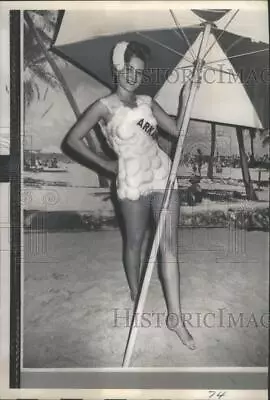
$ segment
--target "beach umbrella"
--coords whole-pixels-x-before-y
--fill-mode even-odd
[[[132,9],[131,5],[125,9],[105,8],[77,11],[65,11],[59,20],[59,29],[53,45],[52,50],[100,81],[108,88],[113,88],[110,60],[111,49],[120,40],[137,40],[151,47],[151,57],[140,92],[154,97],[169,114],[175,115],[180,90],[184,80],[188,77],[194,65],[198,48],[201,42],[205,21],[210,21],[211,27],[204,62],[202,84],[196,98],[191,115],[191,119],[252,128],[268,127],[269,123],[268,113],[269,107],[268,82],[269,78],[269,40],[267,10],[263,8],[232,10],[227,10],[145,9]]]
[[[94,8],[90,11],[67,11],[61,15],[58,32],[52,49],[60,55],[90,74],[108,87],[112,89],[112,77],[110,65],[111,50],[117,42],[123,40],[128,41],[135,40],[147,44],[151,49],[152,56],[141,89],[143,93],[153,96],[169,114],[176,114],[180,91],[185,81],[191,80],[189,96],[185,105],[177,145],[163,200],[162,208],[143,282],[137,299],[122,366],[129,366],[136,338],[140,317],[143,311],[162,233],[173,187],[189,122],[191,118],[203,121],[208,121],[237,126],[261,129],[267,126],[268,118],[268,88],[266,83],[268,67],[268,25],[266,9],[247,10],[212,9],[196,10],[162,8],[156,10],[127,6],[121,9],[112,7]],[[211,81],[204,76],[206,71],[218,74],[219,80],[213,82],[213,73]]]

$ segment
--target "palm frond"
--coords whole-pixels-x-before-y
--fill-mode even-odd
[[[33,17],[31,18],[35,21],[38,16],[38,22],[42,24],[44,28],[45,29],[51,33],[53,33],[55,29],[57,20],[57,11],[39,10],[31,10],[27,12]],[[37,28],[38,28],[37,23],[35,23],[36,27]]]
[[[24,100],[26,105],[29,106],[32,102],[34,100],[35,94],[33,86],[31,80],[25,80],[24,83]]]
[[[262,142],[263,147],[266,147],[270,145],[270,135],[269,135],[265,137]]]
[[[42,17],[47,21],[48,19],[51,22],[57,21],[56,20],[58,14],[58,10],[28,10],[35,15],[38,15]]]
[[[55,11],[49,10],[28,10],[33,14],[38,15],[44,18],[51,20],[51,21],[55,19],[57,16],[58,11],[56,9]]]
[[[260,135],[260,137],[262,140],[262,146],[265,147],[269,145],[270,143],[270,132],[269,128],[264,129],[259,131]]]
[[[24,29],[24,58],[26,61],[26,62],[31,60],[40,58],[42,55],[42,51],[40,47],[33,36],[28,27]]]
[[[40,90],[38,84],[34,81],[32,81],[33,86],[35,89],[35,91],[37,95],[37,99],[40,100]]]
[[[33,49],[29,49],[24,52],[24,69],[26,69],[26,68],[36,64],[43,64],[39,60],[41,60],[43,57],[42,52],[37,48],[31,48]],[[44,58],[44,65],[46,60]],[[38,63],[35,61],[38,60]]]
[[[55,88],[59,87],[59,83],[55,75],[47,71],[46,70],[43,65],[36,64],[38,65],[32,65],[31,68],[31,72],[39,79],[50,86],[50,87]]]
[[[36,27],[36,30],[40,37],[43,41],[45,45],[50,45],[52,40],[52,37],[48,36],[50,35],[47,35],[45,31],[38,27]]]
[[[43,96],[43,100],[45,100],[47,96],[48,90],[48,86],[45,91]]]
[[[35,37],[32,34],[28,26],[26,24],[24,31],[24,41],[26,45],[28,45],[32,46],[37,44]],[[50,45],[52,41],[52,37],[49,36],[43,29],[39,27],[35,27],[35,29],[45,45],[48,46]]]
[[[42,51],[40,50],[39,46],[35,46],[35,49],[34,47],[30,49],[24,53],[24,68],[28,68],[27,67],[31,68],[33,64],[34,65],[38,65],[37,64],[41,65],[45,65],[49,62],[48,61],[46,57]],[[53,59],[57,60],[57,56],[53,54],[50,54]]]
[[[31,64],[42,64],[42,65],[47,63],[47,60],[45,56],[41,56],[41,57],[36,59],[31,62],[32,63],[28,65],[31,66]]]
[[[50,110],[53,106],[54,103],[52,103],[42,115],[41,118],[42,120],[45,116]]]

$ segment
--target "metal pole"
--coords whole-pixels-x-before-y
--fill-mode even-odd
[[[201,56],[205,54],[207,43],[211,29],[211,24],[206,22],[204,29],[201,43],[194,66],[192,78],[192,82],[183,117],[182,124],[179,130],[179,136],[176,150],[169,177],[167,183],[163,200],[160,216],[153,243],[145,275],[140,291],[138,300],[135,306],[131,325],[123,359],[122,367],[128,367],[130,363],[141,318],[147,296],[149,286],[156,259],[160,241],[165,223],[166,212],[167,212],[171,196],[171,192],[175,181],[183,147],[183,143],[186,135],[195,96],[200,84],[200,78],[202,73],[203,63]]]

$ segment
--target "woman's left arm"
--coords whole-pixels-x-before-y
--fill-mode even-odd
[[[190,87],[190,83],[184,85],[180,93],[179,100],[178,111],[178,115],[176,119],[167,114],[159,105],[156,101],[152,100],[152,110],[155,117],[160,127],[171,135],[175,137],[179,137],[179,130],[181,126],[185,107]]]

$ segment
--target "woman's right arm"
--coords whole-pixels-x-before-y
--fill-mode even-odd
[[[66,145],[71,149],[82,156],[86,162],[93,163],[109,172],[117,173],[118,165],[117,161],[107,160],[101,157],[95,153],[85,144],[83,140],[87,133],[106,115],[107,111],[105,106],[98,99],[93,105],[89,106],[75,124],[70,130],[64,140]]]

